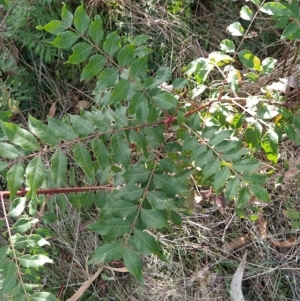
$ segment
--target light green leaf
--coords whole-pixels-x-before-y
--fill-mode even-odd
[[[276,132],[270,129],[269,129],[262,138],[261,142],[261,146],[263,149],[267,157],[267,159],[276,164],[278,160],[278,136]]]
[[[92,160],[90,153],[81,143],[77,143],[73,148],[72,150],[75,158],[76,163],[81,167],[88,177],[92,179],[94,178],[94,174]]]
[[[118,133],[114,133],[111,137],[111,141],[110,139],[111,144],[111,148],[113,152],[115,160],[119,163],[123,165],[126,168],[124,169],[128,169],[130,161],[130,158],[131,152],[127,142],[118,135]]]
[[[130,44],[128,45],[126,45],[119,51],[118,56],[118,62],[121,67],[123,67],[127,66],[134,60],[135,54],[135,46]]]
[[[253,158],[247,158],[249,159],[244,159],[235,163],[234,162],[233,168],[235,171],[240,172],[251,172],[255,170],[261,166],[261,162]]]
[[[135,228],[134,231],[134,243],[138,251],[146,255],[156,254],[160,254],[160,251],[159,246],[157,242],[154,237],[143,231],[141,231]]]
[[[74,25],[76,29],[79,33],[83,35],[88,28],[89,26],[90,21],[90,17],[87,14],[82,4],[79,6],[78,6],[74,14]]]
[[[161,174],[154,174],[153,178],[154,180],[154,184],[164,192],[169,195],[175,195],[179,193],[181,193],[187,190],[186,186],[180,181],[174,177],[169,175]]]
[[[129,232],[132,226],[130,221],[119,218],[109,218],[108,220],[100,219],[102,220],[96,222],[89,225],[88,228],[97,233],[101,235],[106,235],[111,240]]]
[[[123,100],[127,100],[126,99],[130,91],[131,82],[128,80],[121,80],[115,87],[111,95],[111,99],[114,104]]]
[[[95,15],[95,20],[90,24],[89,29],[89,34],[93,41],[97,46],[99,46],[104,34],[104,32],[102,28],[102,20],[100,16],[98,14],[96,17]]]
[[[84,137],[89,135],[95,132],[94,127],[91,121],[87,119],[85,119],[78,115],[71,115],[70,118],[70,120],[73,126],[77,133],[81,134]]]
[[[291,16],[292,14],[292,13],[288,8],[288,7],[280,3],[274,2],[267,2],[269,3],[265,3],[259,10],[269,15],[282,16]]]
[[[229,178],[231,174],[230,173],[229,168],[226,167],[220,170],[215,174],[214,179],[213,185],[215,189],[222,187]]]
[[[18,260],[21,266],[28,268],[37,268],[42,266],[47,263],[53,263],[53,260],[52,260],[48,257],[44,255],[34,255],[32,256],[28,254],[18,257]]]
[[[142,284],[144,284],[144,277],[142,274],[142,261],[139,255],[135,252],[126,247],[125,247],[123,251],[123,255],[124,263],[129,272]]]
[[[171,94],[167,92],[163,93],[160,93],[153,97],[153,99],[159,108],[163,110],[168,110],[177,106],[177,99]]]
[[[99,74],[102,70],[106,62],[106,58],[104,56],[97,54],[90,57],[88,65],[85,66],[82,71],[80,80],[82,81],[85,80],[90,79]]]
[[[104,43],[103,44],[103,50],[110,56],[112,56],[119,50],[120,46],[120,38],[117,31],[113,31],[115,32],[111,32],[107,37]]]
[[[119,240],[118,242],[106,244],[96,249],[93,256],[92,257],[87,263],[88,264],[98,264],[103,262],[107,262],[108,263],[114,260],[118,260],[122,258],[123,252],[123,246],[122,244]]]
[[[46,245],[50,245],[48,241],[43,238],[39,235],[35,234],[28,235],[24,235],[16,234],[16,235],[12,237],[12,242],[15,248],[19,250],[22,250],[29,247],[33,248],[37,247],[41,247]]]
[[[60,149],[58,149],[54,154],[51,159],[51,174],[54,182],[57,187],[64,186],[66,183],[67,160],[67,158],[64,152]]]
[[[169,228],[168,222],[167,221],[167,217],[165,211],[160,211],[149,209],[142,209],[141,212],[141,218],[145,225],[152,228],[158,228],[156,229],[165,228]]]
[[[227,27],[227,31],[233,36],[243,36],[245,31],[244,29],[239,22],[234,22],[236,23],[233,23]]]
[[[71,47],[79,38],[79,36],[78,34],[71,31],[67,31],[59,33],[58,33],[55,39],[51,44],[52,45],[58,48],[67,49]]]
[[[103,71],[102,71],[98,77],[97,86],[96,84],[95,93],[97,94],[103,90],[109,88],[115,84],[118,79],[118,69],[116,68],[107,68]]]
[[[71,26],[73,21],[73,14],[67,9],[66,4],[64,4],[62,10],[61,17],[63,22],[69,26]]]
[[[150,175],[150,171],[149,171],[142,167],[132,167],[123,174],[123,176],[125,179],[127,183],[144,183],[148,181]]]
[[[24,216],[18,219],[16,223],[12,226],[12,231],[16,233],[23,233],[27,231],[32,228],[32,224],[39,222],[39,220],[32,217],[28,217],[24,215]]]
[[[45,168],[42,161],[41,157],[40,155],[35,158],[29,162],[28,166],[26,168],[26,173],[25,171],[26,177],[26,181],[29,187],[29,190],[25,197],[29,198],[35,195],[35,194],[42,184],[45,178]]]
[[[220,44],[220,49],[225,52],[228,53],[234,53],[235,51],[235,45],[233,41],[226,39],[224,40],[222,40]]]
[[[18,197],[11,202],[9,211],[8,215],[12,217],[16,217],[22,214],[25,208],[26,202],[26,198],[24,197]]]
[[[123,199],[129,201],[134,201],[138,200],[142,197],[144,193],[144,189],[143,189],[136,185],[130,183],[125,186],[125,187],[114,192],[115,199],[116,198]]]
[[[45,124],[41,121],[36,119],[30,115],[29,114],[28,120],[29,124],[29,128],[33,134],[37,136],[39,139],[53,147],[59,144],[60,140],[53,129]]]
[[[243,6],[241,10],[240,11],[240,16],[242,19],[251,21],[253,16],[253,13],[251,9],[247,6]]]
[[[12,145],[7,143],[1,142],[0,143],[0,157],[2,158],[11,159],[15,159],[22,156],[16,148]]]
[[[39,144],[33,135],[29,132],[23,129],[12,123],[2,122],[1,121],[1,125],[4,133],[7,137],[9,141],[19,146],[25,150],[30,151],[36,151],[40,149],[40,145]]]
[[[94,138],[91,143],[92,149],[96,157],[98,162],[103,169],[109,164],[109,155],[108,150],[104,143],[98,138]]]
[[[259,74],[262,75],[266,75],[271,73],[274,69],[277,62],[277,59],[271,58],[273,57],[269,57],[265,59],[262,62],[262,67],[263,69],[261,73]]]
[[[146,56],[139,58],[133,61],[130,67],[130,71],[129,72],[130,76],[134,78],[137,77],[145,77],[146,75],[147,70],[148,66],[148,57]]]
[[[7,169],[8,163],[0,160],[0,172],[5,171],[3,170]],[[0,152],[0,158],[1,156],[1,150]]]
[[[257,199],[262,201],[264,202],[268,202],[270,201],[270,197],[266,189],[265,188],[258,185],[254,185],[250,187],[251,190],[257,198]]]
[[[232,130],[221,130],[220,132],[216,132],[211,136],[209,140],[209,144],[213,146],[218,144],[225,140],[225,139],[229,138],[232,133]]]
[[[233,58],[226,54],[225,54],[222,52],[214,51],[216,52],[211,52],[209,55],[209,61],[210,65],[212,65],[223,66],[232,62],[233,60]]]
[[[236,207],[239,209],[244,208],[247,203],[248,203],[250,199],[250,195],[251,196],[247,187],[243,187],[239,192],[238,197],[236,204]]]
[[[48,124],[51,129],[62,139],[67,141],[74,140],[78,138],[78,136],[75,132],[71,126],[65,123],[60,120],[52,118],[48,116]]]
[[[262,71],[263,69],[261,65],[260,59],[249,51],[245,49],[238,52],[238,56],[240,60],[243,64],[244,65],[249,68],[258,71]]]
[[[19,161],[11,167],[7,174],[7,185],[10,192],[10,199],[13,199],[15,196],[17,191],[20,190],[21,187],[24,180],[24,168],[21,162]]]
[[[44,30],[52,34],[57,34],[61,32],[62,32],[68,28],[69,28],[69,26],[63,22],[58,20],[51,20],[50,22],[43,26],[40,25],[36,26],[36,29],[40,30]]]
[[[207,178],[214,174],[219,170],[221,163],[220,159],[219,158],[215,158],[214,160],[209,162],[205,165],[204,166],[202,170],[202,174],[204,178]]]
[[[172,198],[171,199],[168,195],[161,191],[148,191],[147,195],[147,199],[148,201],[152,206],[154,208],[158,210],[169,209],[174,209],[178,208],[178,203],[177,205],[176,199]]]
[[[59,301],[52,293],[46,292],[37,292],[31,295],[30,296],[30,301]]]
[[[230,201],[236,196],[240,187],[240,183],[241,183],[239,178],[237,177],[235,177],[230,180],[226,186],[225,192],[224,193],[227,200]]]
[[[92,50],[92,46],[90,44],[83,42],[82,43],[78,43],[72,47],[73,54],[69,57],[68,63],[73,64],[79,64],[85,61],[86,61]]]

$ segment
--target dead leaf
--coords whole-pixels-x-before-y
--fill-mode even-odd
[[[291,246],[295,245],[295,240],[294,238],[290,238],[285,241],[280,242],[275,240],[272,237],[271,239],[272,243],[276,246],[283,248],[287,247],[291,247]]]
[[[242,291],[242,280],[245,267],[246,263],[247,253],[247,251],[246,251],[234,275],[233,276],[230,287],[230,292],[231,300],[234,301],[245,301]]]
[[[78,290],[72,297],[66,300],[68,301],[77,301],[83,294],[88,288],[91,284],[99,275],[102,272],[103,268],[102,266],[94,275],[90,276],[88,280],[82,284],[80,288]]]
[[[228,253],[230,253],[234,251],[234,250],[239,248],[243,246],[248,243],[251,239],[251,234],[249,233],[245,234],[247,235],[240,236],[234,239],[229,242],[224,243],[222,247],[222,250]]]
[[[262,212],[259,212],[258,217],[257,221],[256,219],[256,224],[259,230],[259,232],[261,236],[262,239],[265,239],[267,236],[267,222],[265,220]]]
[[[87,109],[90,107],[91,103],[89,101],[81,100],[82,101],[78,101],[75,107],[76,110],[79,110],[80,108]]]
[[[117,268],[106,266],[104,267],[110,270],[118,272],[125,273],[129,272],[127,268],[125,267],[121,268]]]
[[[53,103],[50,108],[47,115],[50,117],[54,117],[56,112],[56,103]]]

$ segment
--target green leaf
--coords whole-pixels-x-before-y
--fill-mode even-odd
[[[240,172],[251,172],[255,170],[261,166],[261,162],[253,158],[247,158],[249,159],[244,159],[235,163],[234,162],[233,168],[235,171]]]
[[[300,117],[298,116],[294,116],[293,122],[295,126],[299,131],[300,129]]]
[[[31,295],[30,296],[30,301],[59,301],[52,293],[46,292],[37,292]]]
[[[153,99],[159,108],[163,110],[168,110],[177,106],[177,99],[171,94],[167,92],[162,93],[158,94],[157,95],[153,97]]]
[[[265,152],[267,159],[276,164],[278,160],[278,136],[276,132],[270,129],[269,129],[262,138],[261,142],[261,146]]]
[[[147,195],[147,199],[149,203],[150,203],[152,207],[158,210],[169,209],[174,209],[178,208],[178,203],[174,198],[170,198],[168,195],[161,191],[148,191]]]
[[[98,138],[94,138],[91,143],[92,148],[95,156],[96,156],[98,162],[103,169],[109,164],[109,155],[108,150],[104,143]]]
[[[176,165],[171,158],[165,158],[159,161],[160,168],[161,167],[164,171],[169,172],[175,172],[177,171],[177,167]]]
[[[204,151],[204,152],[199,154],[195,159],[195,166],[200,167],[202,167],[210,162],[213,158],[213,152],[210,150],[206,150],[208,151]]]
[[[78,138],[78,136],[75,132],[71,126],[65,123],[60,120],[52,118],[48,116],[48,123],[50,128],[62,139],[67,141],[74,140]]]
[[[202,170],[202,174],[204,178],[207,178],[214,174],[219,170],[221,163],[220,159],[219,158],[215,158],[213,161],[209,162],[205,165],[204,166]]]
[[[71,26],[73,21],[73,14],[67,9],[66,4],[64,4],[62,10],[61,17],[63,22],[69,26]]]
[[[258,199],[264,202],[268,202],[270,201],[270,197],[266,189],[258,185],[254,185],[250,187],[251,190],[257,198]]]
[[[227,200],[230,201],[236,196],[240,187],[240,179],[237,177],[235,177],[230,180],[226,186],[226,188],[224,193]]]
[[[288,124],[284,126],[284,131],[290,140],[296,140],[297,136],[296,130],[295,129],[292,125]]]
[[[152,38],[151,37],[147,35],[142,35],[144,34],[140,35],[139,35],[134,38],[133,43],[134,45],[139,46],[143,44],[148,40]]]
[[[10,192],[10,199],[13,199],[15,196],[17,191],[20,190],[21,187],[24,180],[24,168],[21,162],[19,161],[11,167],[7,174],[7,185]]]
[[[133,61],[130,67],[130,71],[129,72],[130,76],[134,78],[137,77],[145,77],[146,75],[147,70],[148,66],[148,57],[146,56],[139,58]]]
[[[277,62],[277,60],[271,57],[269,57],[265,59],[262,62],[262,67],[263,69],[261,73],[259,74],[262,75],[266,75],[271,73],[274,69]]]
[[[82,71],[80,80],[82,81],[85,80],[90,79],[99,74],[102,70],[106,62],[106,58],[104,56],[97,54],[90,57],[88,65],[85,66]]]
[[[149,107],[147,103],[146,102],[142,102],[137,106],[136,113],[136,117],[138,122],[141,123],[141,124],[145,122],[145,121],[149,115]]]
[[[251,21],[253,16],[253,13],[251,9],[247,6],[243,6],[240,11],[240,16],[242,19]]]
[[[245,50],[245,49],[238,52],[238,56],[241,62],[247,67],[251,69],[253,69],[257,71],[261,71],[263,70],[261,64],[260,59],[253,54],[248,50]]]
[[[15,248],[19,250],[23,250],[23,249],[31,247],[31,248],[40,247],[47,245],[50,245],[48,241],[40,236],[40,235],[35,234],[27,235],[16,234],[16,235],[12,237],[12,242]]]
[[[66,183],[67,162],[67,158],[64,152],[60,149],[58,149],[54,154],[51,159],[51,174],[54,182],[57,187],[64,186]]]
[[[36,151],[40,149],[40,145],[39,144],[33,135],[29,132],[21,128],[14,124],[5,122],[1,122],[1,124],[4,134],[8,137],[9,141],[19,146],[25,150],[30,151]]]
[[[150,144],[152,141],[154,145],[151,147],[155,148],[159,147],[159,146],[165,142],[165,139],[163,133],[156,128],[152,127],[147,127],[143,130],[146,136],[146,139],[149,141],[150,146],[152,145]],[[156,144],[156,147],[155,146]]]
[[[7,143],[1,142],[0,143],[0,157],[2,158],[11,159],[15,159],[22,156],[16,148],[12,145]]]
[[[123,100],[127,100],[126,99],[130,91],[131,82],[128,80],[124,80],[126,79],[122,80],[115,86],[111,95],[111,99],[114,104]]]
[[[209,144],[213,146],[218,144],[225,140],[226,139],[232,134],[232,130],[222,130],[219,132],[215,133],[211,136],[209,140]]]
[[[269,3],[265,3],[259,10],[269,15],[282,16],[291,16],[292,14],[292,12],[284,5],[280,3],[274,2],[267,2]]]
[[[141,231],[135,228],[134,231],[134,243],[138,251],[146,255],[156,254],[159,255],[160,253],[159,245],[158,244],[154,237],[143,231]]]
[[[179,193],[185,192],[187,189],[185,185],[182,182],[175,178],[169,175],[159,174],[154,174],[153,178],[154,180],[154,184],[164,192],[170,195],[175,195]]]
[[[160,211],[149,209],[142,209],[141,214],[141,218],[145,225],[152,228],[158,228],[156,229],[165,228],[169,228],[168,222],[167,221],[167,217],[165,211]]]
[[[39,30],[44,30],[52,34],[57,34],[61,32],[62,32],[68,28],[70,26],[61,21],[57,20],[51,20],[50,22],[43,26],[40,25],[36,27]]]
[[[131,142],[135,144],[143,150],[143,153],[145,157],[149,157],[148,156],[147,142],[145,136],[140,133],[136,132],[135,130],[131,130],[129,136]]]
[[[85,137],[95,132],[94,127],[91,121],[87,119],[85,119],[78,115],[71,115],[70,118],[70,120],[73,126],[77,133],[78,133]]]
[[[125,186],[125,187],[114,192],[115,199],[116,198],[123,199],[129,201],[134,201],[138,200],[142,197],[144,193],[144,189],[143,189],[136,185],[130,183]]]
[[[41,121],[36,119],[30,115],[29,115],[28,119],[30,131],[39,138],[39,139],[53,147],[59,144],[60,140],[56,135],[55,131],[50,127],[46,125]]]
[[[83,209],[88,210],[93,205],[94,201],[94,193],[90,192],[84,192],[86,193],[82,193],[79,198],[80,204],[81,205]]]
[[[102,20],[100,16],[98,14],[96,17],[95,15],[95,20],[90,24],[89,29],[89,34],[93,41],[97,46],[99,46],[104,34],[104,32],[102,28],[103,27],[102,22]]]
[[[77,143],[73,148],[72,150],[75,158],[76,163],[80,166],[89,178],[93,179],[94,177],[93,167],[92,160],[90,153],[81,143]]]
[[[6,261],[7,253],[9,249],[9,247],[8,246],[4,246],[0,248],[0,269],[4,269],[2,268],[6,265]]]
[[[110,139],[111,144],[111,148],[113,152],[115,160],[119,163],[123,165],[126,168],[124,169],[128,169],[130,162],[130,158],[131,152],[127,142],[118,135],[118,133],[114,133],[111,137],[111,141]]]
[[[129,272],[142,284],[144,284],[144,277],[142,274],[142,261],[139,255],[135,252],[126,247],[125,247],[123,251],[123,255],[124,263]]]
[[[6,264],[3,269],[1,280],[3,279],[3,281],[1,287],[1,294],[2,296],[7,294],[7,295],[12,293],[13,289],[16,287],[17,283],[16,273],[17,273],[16,263],[13,261],[9,260]]]
[[[229,178],[231,174],[229,168],[226,167],[220,170],[215,174],[214,179],[213,185],[215,189],[222,187]]]
[[[101,212],[105,215],[111,215],[115,217],[125,219],[125,218],[133,216],[137,214],[138,209],[138,205],[135,204],[121,199],[117,199],[119,200],[114,200],[113,202],[109,202],[102,208]]]
[[[130,44],[128,45],[126,45],[119,51],[118,56],[118,62],[121,67],[123,67],[127,66],[134,60],[135,54],[135,46]]]
[[[95,92],[96,94],[100,92],[105,89],[109,88],[115,84],[118,78],[118,69],[116,68],[106,68],[106,69],[102,71],[98,77],[97,86],[96,84]]]
[[[46,224],[50,224],[58,220],[58,216],[54,213],[47,213],[43,214],[41,218],[43,223],[46,225]]]
[[[233,23],[227,27],[227,31],[233,36],[243,36],[245,31],[244,29],[239,22],[235,22]]]
[[[123,176],[127,183],[143,183],[147,182],[150,176],[150,171],[149,171],[142,167],[132,167],[123,174]]]
[[[253,123],[255,124],[251,124],[251,126],[248,126],[245,132],[245,140],[249,147],[253,149],[257,149],[258,145],[259,146],[261,139],[262,128],[260,124],[258,123]]]
[[[53,263],[53,260],[52,260],[48,257],[44,255],[34,255],[32,256],[28,254],[18,257],[18,260],[21,266],[28,268],[37,268],[42,266],[47,263]]]
[[[113,31],[115,32],[112,32],[107,36],[105,41],[103,44],[103,50],[110,56],[112,56],[119,50],[120,46],[120,38],[117,31]]]
[[[239,209],[244,208],[247,203],[248,203],[250,199],[250,195],[251,196],[247,187],[242,188],[239,192],[238,197],[236,204],[236,207]]]
[[[72,51],[73,51],[72,55],[69,57],[68,62],[68,63],[73,64],[79,64],[85,61],[86,61],[92,50],[92,46],[90,44],[83,42],[82,43],[78,43],[72,47]]]
[[[29,198],[32,197],[37,191],[43,183],[43,182],[45,178],[45,168],[42,161],[42,160],[40,155],[30,161],[26,168],[26,173],[25,171],[26,177],[26,181],[29,187],[29,190],[25,197]]]
[[[226,161],[233,162],[240,160],[241,157],[247,155],[249,152],[249,150],[245,149],[232,149],[222,154],[222,159]]]
[[[158,70],[156,75],[155,78],[150,77],[145,80],[144,85],[148,90],[150,90],[157,87],[162,84],[166,82],[171,78],[172,72],[171,68],[169,67],[163,67]]]
[[[58,48],[67,49],[71,47],[79,38],[79,36],[78,34],[71,31],[67,31],[59,33],[58,33],[55,39],[51,44],[52,45]]]
[[[39,220],[32,217],[28,217],[24,215],[24,217],[19,218],[16,223],[12,226],[12,231],[16,233],[23,233],[27,231],[32,228],[32,224],[39,222]]]
[[[153,52],[153,50],[145,46],[139,46],[141,47],[137,47],[135,53],[136,56],[140,58],[146,56],[151,53]]]
[[[263,174],[250,173],[248,174],[244,174],[243,177],[242,176],[244,182],[252,184],[260,184],[262,185],[266,183],[268,179],[268,177],[267,176]]]
[[[231,53],[235,52],[235,45],[233,41],[226,39],[224,40],[222,40],[220,44],[220,49],[225,52],[227,53]]]
[[[218,126],[212,125],[214,126],[206,126],[203,130],[201,134],[201,135],[203,138],[210,139],[219,128],[219,126]]]
[[[93,256],[92,257],[87,263],[88,264],[98,264],[103,262],[107,262],[108,263],[114,260],[118,260],[122,258],[123,254],[123,246],[122,244],[119,240],[118,242],[106,244],[96,249]]]
[[[12,217],[16,217],[22,214],[25,208],[26,204],[26,198],[24,197],[18,197],[11,202],[9,211],[8,215]]]
[[[291,40],[295,40],[295,39],[299,38],[299,26],[295,23],[290,23],[285,27],[283,32],[281,36],[281,39]]]
[[[109,218],[108,220],[100,219],[102,220],[96,222],[89,225],[88,228],[97,233],[101,235],[105,235],[111,240],[129,232],[132,226],[130,221],[119,218]]]
[[[74,25],[76,29],[79,33],[83,35],[88,28],[90,23],[90,18],[87,14],[82,4],[81,6],[78,6],[74,14]]]
[[[138,93],[135,93],[130,102],[129,106],[129,110],[128,112],[130,115],[135,114],[138,106],[140,104],[143,102],[145,102],[145,94],[141,92],[136,92]]]

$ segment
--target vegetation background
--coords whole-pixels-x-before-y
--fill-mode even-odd
[[[10,191],[11,199],[3,193],[0,213],[2,232],[0,239],[0,297],[4,300],[155,300],[240,300],[239,289],[246,300],[300,300],[299,239],[300,216],[299,199],[300,131],[299,73],[299,1],[260,1],[140,0],[105,0],[65,1],[63,5],[58,0],[0,0],[0,48],[0,81],[1,129],[0,163],[2,191]],[[89,55],[81,58],[73,47],[58,39],[63,29],[51,20],[68,21],[69,13],[76,15],[69,25],[75,27],[82,40],[96,42],[100,30],[105,42],[95,50],[103,54],[103,72],[118,67],[122,84],[127,80],[126,72],[144,87],[124,94],[121,85],[102,86],[107,77],[95,79],[94,68],[85,69]],[[141,205],[138,212],[163,211],[167,217],[146,223],[127,203],[138,204],[134,194],[140,192],[136,188],[166,193],[169,204],[164,206],[151,199]],[[112,224],[100,224],[102,216],[120,218],[124,210],[128,216],[136,214],[134,236],[131,229],[117,235],[102,229]],[[76,187],[111,186],[122,192],[113,196],[126,200],[119,207],[112,208],[104,204],[106,195],[89,192],[80,194]],[[155,105],[130,104],[128,95],[147,90]],[[39,196],[35,193],[42,187],[56,189],[61,186],[76,189],[72,192]],[[88,33],[79,29],[88,17],[98,23],[97,36],[89,29]],[[120,256],[109,248],[122,239],[129,255]],[[53,161],[64,156],[55,150],[57,146],[68,158],[65,174]],[[203,152],[210,158],[204,163],[195,151],[202,143],[210,147]],[[63,124],[71,125],[75,133],[73,138],[60,133]],[[12,198],[23,184],[25,176],[26,197]],[[147,62],[140,61],[135,65],[130,53],[132,44],[139,50],[133,50],[136,60],[147,57]],[[91,165],[81,158],[89,158],[89,153],[101,163]],[[95,129],[104,136],[100,142],[91,138]],[[143,132],[145,120],[157,130]],[[140,141],[142,134],[151,137],[144,143]],[[88,119],[93,122],[93,130],[89,131]],[[154,173],[157,180],[146,182]],[[137,134],[134,139],[129,134],[130,129]],[[246,263],[239,264],[246,252]],[[120,139],[117,132],[126,132]],[[242,143],[232,147],[238,139]],[[143,243],[139,247],[138,234]],[[38,138],[34,142],[29,134]],[[244,278],[236,280],[234,274]],[[139,179],[146,174],[146,181]]]

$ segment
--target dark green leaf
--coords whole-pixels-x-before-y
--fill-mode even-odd
[[[88,177],[92,179],[94,178],[94,174],[92,160],[90,153],[81,143],[77,143],[73,148],[73,151],[72,149],[75,159],[76,163],[81,167]]]
[[[123,176],[128,183],[144,183],[148,181],[150,175],[150,171],[147,170],[142,167],[133,167],[131,168],[123,174]]]
[[[233,162],[240,160],[241,157],[249,153],[249,150],[245,149],[232,149],[222,154],[222,159],[226,161]]]
[[[26,196],[28,197],[32,197],[40,187],[42,184],[45,178],[45,168],[42,161],[41,157],[40,155],[30,161],[26,168],[26,180],[29,187],[29,190]]]
[[[2,274],[4,275],[1,277],[3,280],[1,287],[1,295],[7,295],[11,294],[13,290],[17,284],[17,270],[15,261],[9,260],[7,264],[4,266]]]
[[[142,102],[137,106],[136,113],[136,117],[138,122],[142,124],[142,122],[143,124],[149,115],[149,108],[148,103],[144,102]]]
[[[222,187],[229,178],[231,174],[230,173],[229,168],[225,167],[217,172],[214,177],[214,181],[213,185],[215,189]]]
[[[175,172],[177,171],[177,167],[175,163],[174,163],[172,159],[168,158],[165,158],[159,161],[160,168],[161,167],[164,171],[169,172]]]
[[[92,148],[95,156],[96,156],[97,160],[97,161],[103,169],[106,167],[109,162],[109,155],[108,150],[104,143],[98,138],[94,138],[91,143]]]
[[[205,165],[204,166],[202,170],[202,174],[204,178],[207,178],[214,174],[219,170],[221,163],[220,159],[219,158],[215,158],[213,161],[209,162]]]
[[[91,264],[98,264],[103,262],[107,262],[108,263],[114,260],[118,260],[122,258],[123,252],[123,246],[122,244],[119,240],[118,242],[106,244],[96,249],[92,258],[86,263]]]
[[[235,163],[234,162],[233,168],[235,171],[240,172],[250,172],[255,170],[261,166],[261,162],[253,158],[247,158],[249,159],[244,159]]]
[[[141,214],[141,218],[145,225],[152,228],[158,228],[156,229],[165,228],[169,228],[169,225],[168,225],[166,213],[164,211],[160,211],[149,209],[142,209]]]
[[[266,189],[258,185],[254,185],[250,188],[251,190],[257,198],[257,199],[262,201],[264,202],[268,202],[270,201],[270,197]]]
[[[129,201],[134,201],[138,200],[142,197],[144,193],[144,189],[143,189],[136,185],[130,183],[125,186],[125,187],[114,192],[114,195],[115,197],[121,199],[119,198]]]
[[[214,126],[206,126],[203,130],[201,134],[202,137],[208,139],[210,139],[213,135],[219,128],[220,127],[216,126],[212,125]]]
[[[240,187],[240,179],[237,177],[231,179],[230,180],[226,186],[226,188],[224,193],[227,200],[230,201],[236,196]]]
[[[145,136],[140,133],[136,132],[135,130],[131,130],[129,136],[131,142],[135,144],[143,150],[143,153],[145,157],[149,157],[148,156],[147,142]]]
[[[128,169],[130,161],[130,158],[131,152],[127,142],[118,135],[118,133],[114,133],[111,137],[111,141],[110,139],[111,144],[111,148],[113,152],[115,160],[119,163],[123,165],[126,168],[124,169]]]
[[[162,93],[158,94],[157,95],[153,97],[153,99],[159,108],[163,110],[168,110],[177,106],[177,99],[171,94],[167,92]]]
[[[140,35],[139,35],[134,38],[133,43],[134,45],[139,46],[143,44],[148,40],[152,38],[151,37],[147,35],[142,35],[144,34]]]
[[[157,242],[154,237],[143,231],[137,230],[139,229],[134,229],[134,243],[138,251],[146,255],[156,254],[160,254],[160,251],[159,246]]]
[[[70,118],[70,120],[73,126],[77,133],[81,134],[83,136],[87,136],[95,132],[94,127],[91,121],[87,119],[85,119],[78,115],[71,115]]]
[[[258,174],[253,173],[249,174],[244,174],[243,177],[243,181],[247,183],[254,184],[261,184],[261,185],[266,183],[268,179],[268,177],[267,176],[263,174]]]
[[[161,191],[148,191],[147,195],[147,199],[148,201],[152,206],[154,208],[158,210],[169,209],[176,209],[178,206],[176,200],[173,198],[171,198],[163,192]]]
[[[140,92],[136,92],[130,102],[129,107],[129,114],[135,114],[137,109],[138,105],[145,101],[145,97],[144,93]]]
[[[247,187],[243,187],[239,192],[237,200],[236,205],[238,209],[244,208],[246,204],[250,201],[250,196],[251,196]]]
[[[105,215],[107,214],[115,217],[124,219],[131,216],[136,215],[136,214],[138,210],[138,205],[135,204],[121,199],[117,199],[119,200],[114,200],[113,202],[109,202],[103,207],[101,212]]]
[[[154,184],[164,192],[168,194],[169,195],[175,195],[179,193],[181,193],[187,190],[186,186],[180,181],[174,177],[167,175],[161,174],[163,175],[157,174],[158,175],[155,174],[153,178],[154,178]]]
[[[147,70],[148,66],[147,61],[148,63],[148,57],[146,56],[139,58],[133,61],[130,67],[130,76],[134,78],[137,77],[145,77],[146,75]]]
[[[13,199],[15,196],[17,191],[20,190],[21,187],[24,180],[24,168],[21,162],[19,161],[11,167],[7,174],[7,185],[10,192],[10,199]]]
[[[195,160],[195,166],[202,167],[208,163],[213,159],[213,152],[211,150],[207,150],[200,154],[198,156]]]
[[[51,159],[51,174],[54,182],[57,187],[64,186],[66,183],[67,162],[67,158],[64,152],[60,149],[58,149],[54,154]]]
[[[220,143],[226,139],[232,134],[232,130],[222,130],[219,132],[215,133],[211,136],[209,140],[209,144],[213,146],[214,145],[216,145]]]
[[[49,126],[61,139],[66,140],[68,141],[77,139],[78,137],[78,136],[75,132],[71,126],[65,123],[60,120],[52,118],[48,116],[48,122]]]
[[[115,32],[112,32],[107,36],[105,41],[103,45],[103,49],[109,56],[113,56],[113,54],[114,54],[119,50],[120,46],[120,38],[117,32],[118,31],[113,31]]]
[[[135,252],[126,247],[125,247],[123,251],[123,255],[124,263],[129,272],[142,284],[144,284],[144,277],[142,274],[142,261],[139,255]]]

